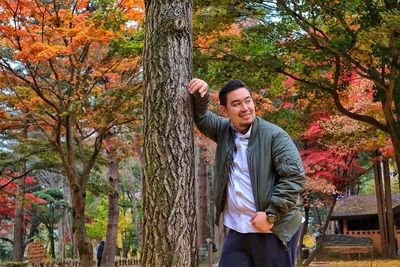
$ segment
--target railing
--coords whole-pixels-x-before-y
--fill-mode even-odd
[[[79,267],[79,260],[73,259],[65,259],[61,260],[59,259],[57,260],[50,260],[46,261],[29,263],[25,262],[17,263],[0,263],[0,267]],[[115,262],[115,266],[121,267],[136,266],[140,266],[140,260],[136,258],[122,258],[120,259],[116,259]],[[97,260],[96,262],[96,267],[97,265]]]

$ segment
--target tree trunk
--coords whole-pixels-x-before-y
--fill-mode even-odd
[[[322,244],[326,234],[326,231],[328,227],[333,211],[337,201],[337,195],[333,195],[333,201],[328,213],[327,217],[322,230],[321,232],[321,236],[318,242],[317,242],[315,250],[314,250],[306,261],[305,260],[304,266],[308,266],[313,260],[316,255],[318,254],[322,247]]]
[[[73,214],[69,213],[68,215],[69,219],[69,228],[71,240],[71,256],[73,259],[77,259],[79,255],[78,254],[77,242],[75,238],[74,231],[74,221]],[[71,198],[71,203],[73,203],[72,199]]]
[[[302,248],[304,242],[304,238],[308,231],[309,215],[310,206],[307,202],[304,206],[304,216],[305,218],[299,239],[298,249],[297,262],[297,266],[302,266],[302,262],[303,258],[302,257],[303,253]]]
[[[59,247],[60,254],[62,258],[66,258],[66,254],[70,253],[72,259],[77,259],[77,248],[75,240],[73,233],[73,221],[71,209],[65,210],[65,212],[59,224],[62,225],[60,234],[59,243],[58,247]],[[62,189],[65,195],[65,200],[72,204],[70,188],[68,182],[67,177],[63,175],[59,175],[61,176],[57,179],[61,179]],[[70,248],[67,252],[66,248],[67,244],[67,239],[70,239]]]
[[[214,203],[213,194],[214,183],[213,179],[214,175],[211,167],[210,172],[207,173],[208,189],[208,200],[207,205],[209,217],[208,221],[210,226],[209,229],[209,235],[212,241],[215,242],[217,241],[216,236],[215,213],[215,207]]]
[[[385,202],[384,204],[385,199],[383,195],[382,176],[382,172],[380,159],[378,154],[379,153],[375,152],[375,157],[373,165],[375,182],[378,214],[380,234],[381,246],[382,251],[381,252],[384,257],[388,257],[388,251],[386,239],[387,234],[386,227],[386,218],[385,211],[384,206],[385,208]]]
[[[50,227],[52,226],[48,227],[47,228],[48,232],[48,236],[50,244],[50,252],[52,259],[55,259],[56,257],[55,253],[55,249],[54,232],[54,227]]]
[[[76,247],[79,253],[79,263],[81,267],[92,266],[94,265],[93,250],[91,242],[87,235],[86,230],[85,208],[86,188],[90,173],[100,149],[103,140],[103,136],[98,136],[95,141],[94,150],[91,154],[90,159],[85,159],[82,149],[79,154],[75,146],[83,146],[82,142],[79,145],[79,138],[75,138],[76,128],[74,119],[66,115],[63,125],[65,129],[65,147],[61,141],[61,135],[58,136],[59,140],[55,142],[56,149],[58,150],[69,184],[72,207],[72,214],[73,222],[72,229],[76,244]],[[78,162],[76,156],[77,152],[80,156],[79,161]],[[74,142],[78,140],[78,144]],[[79,171],[82,167],[83,171]]]
[[[14,231],[14,235],[13,254],[12,258],[14,262],[19,262],[23,261],[24,251],[24,205],[25,183],[25,177],[16,180],[17,187],[16,190],[15,208]]]
[[[198,248],[206,244],[206,233],[207,211],[207,185],[208,181],[207,176],[207,164],[204,158],[205,148],[202,144],[199,147],[198,168],[197,183],[198,192],[197,205],[198,203],[197,212],[197,222],[198,244]]]
[[[84,214],[85,210],[85,191],[76,183],[70,183],[71,191],[71,198],[73,209],[72,215],[73,217],[73,232],[76,245],[79,253],[80,265],[82,267],[90,266],[94,266],[93,253],[92,245],[89,238],[87,237],[85,223],[86,223]]]
[[[139,247],[141,247],[141,240],[140,235],[141,237],[139,214],[138,215],[136,196],[135,183],[136,185],[135,177],[132,173],[132,171],[130,170],[128,162],[126,160],[126,164],[124,166],[125,174],[128,179],[129,183],[129,192],[131,196],[131,202],[132,218],[135,224],[136,239],[137,237]]]
[[[66,236],[66,226],[65,219],[66,221],[65,214],[58,223],[58,228],[57,226],[59,233],[58,244],[57,244],[60,258],[63,259],[65,258],[66,250],[65,248],[67,244],[65,236]]]
[[[144,55],[144,148],[143,207],[144,225],[143,229],[142,266],[148,266],[185,267],[198,265],[197,252],[194,163],[193,140],[193,118],[191,98],[186,87],[191,79],[192,57],[192,16],[192,1],[163,1],[145,0],[146,14],[145,42]]]
[[[392,200],[391,185],[390,177],[389,162],[388,158],[384,158],[382,161],[383,167],[383,172],[385,192],[385,197],[386,211],[385,215],[387,216],[387,235],[388,257],[391,258],[396,258],[397,254],[396,248],[395,229],[394,223],[393,208]]]
[[[106,239],[105,245],[102,258],[101,266],[114,267],[115,265],[115,258],[117,241],[118,227],[119,203],[118,204],[119,195],[118,191],[119,183],[118,161],[117,157],[116,148],[116,142],[114,134],[110,130],[105,137],[105,144],[107,156],[108,168],[109,191],[108,198],[108,217]]]

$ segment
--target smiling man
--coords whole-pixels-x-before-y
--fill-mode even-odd
[[[188,86],[189,91],[193,96],[195,122],[199,130],[209,138],[217,143],[214,173],[214,198],[216,209],[216,224],[223,215],[224,224],[229,230],[227,234],[219,263],[219,267],[290,267],[295,266],[295,260],[302,219],[300,211],[300,195],[304,191],[305,181],[303,166],[297,149],[289,136],[283,129],[256,116],[254,103],[249,89],[241,80],[233,80],[229,82],[220,90],[219,97],[222,112],[227,113],[228,119],[216,115],[208,110],[209,99],[208,86],[205,81],[198,79],[193,79]]]

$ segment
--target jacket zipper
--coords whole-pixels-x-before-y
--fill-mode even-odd
[[[246,152],[247,158],[249,172],[251,182],[252,180],[252,164],[250,152],[249,147],[249,145]],[[286,252],[287,250],[288,252],[288,248],[287,243],[282,240],[278,235],[273,232],[271,233],[273,234],[281,241],[283,246],[284,246]],[[253,196],[254,198],[254,194],[253,192]],[[256,198],[255,201],[256,203]]]

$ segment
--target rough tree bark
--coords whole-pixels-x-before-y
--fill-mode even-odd
[[[146,18],[144,57],[144,141],[143,214],[143,225],[142,266],[164,266],[185,267],[198,265],[197,251],[195,193],[192,107],[191,98],[186,87],[191,79],[192,59],[192,2],[188,0],[184,1],[163,1],[145,0]]]
[[[111,129],[105,136],[104,140],[105,142],[105,148],[107,156],[108,168],[109,191],[108,196],[108,218],[107,225],[106,240],[102,258],[101,266],[114,267],[115,265],[116,246],[117,242],[118,226],[119,204],[118,202],[119,196],[118,190],[119,184],[118,159],[117,156],[115,135],[113,133]]]

